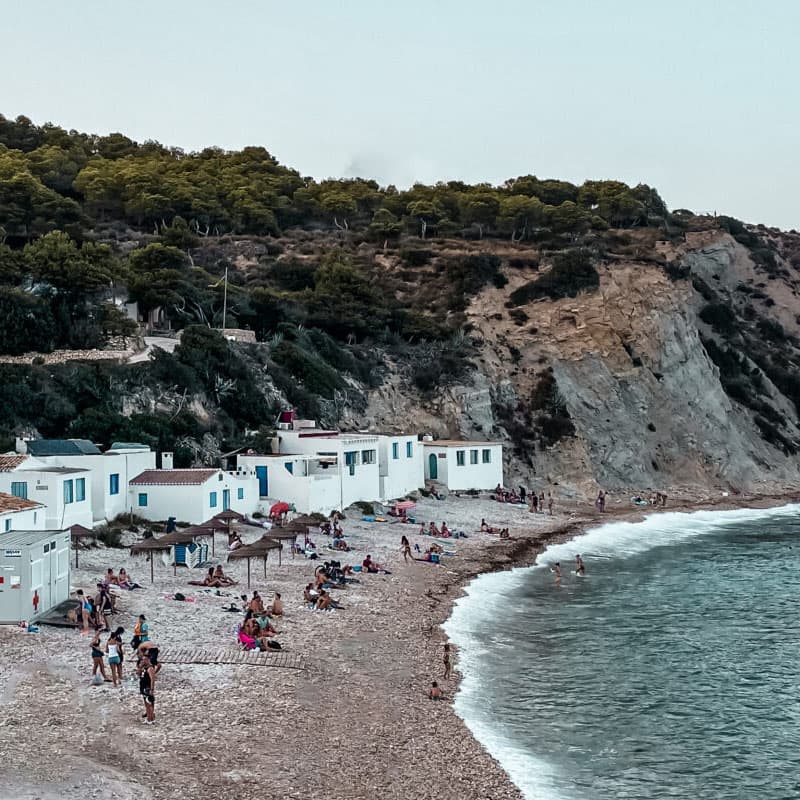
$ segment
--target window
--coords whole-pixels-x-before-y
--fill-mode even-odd
[[[372,464],[376,463],[376,450],[363,450],[362,453],[362,464]]]
[[[75,480],[76,498],[76,502],[80,502],[86,500],[86,488],[85,490],[86,478],[80,478]]]
[[[148,503],[148,497],[147,493],[138,493],[138,503],[139,507],[147,507]]]
[[[217,506],[217,492],[210,492],[209,497],[209,504],[211,508],[216,508]]]
[[[7,532],[11,530],[11,523],[12,525],[11,519],[6,519],[4,522],[4,528],[5,532]]]
[[[111,474],[109,477],[109,495],[115,495],[119,494],[119,474]]]
[[[456,450],[456,456],[457,466],[465,466],[465,450]]]
[[[347,451],[344,453],[345,459],[345,465],[349,467],[354,467],[358,463],[357,460],[358,455],[356,451]]]
[[[74,502],[74,488],[72,480],[65,480],[63,484],[63,496],[64,504],[70,504]]]
[[[24,499],[27,499],[28,495],[27,490],[27,482],[23,481],[19,482],[11,482],[11,492],[12,496]]]
[[[406,443],[406,457],[409,458],[413,457],[413,443],[410,441]]]
[[[474,450],[470,450],[470,464],[473,465],[477,465],[478,463],[478,450],[476,449],[472,449]]]
[[[395,442],[396,443],[392,443],[392,458],[396,460],[399,458],[399,443]]]
[[[237,491],[237,499],[239,500],[243,500],[244,498],[244,488],[238,486]]]
[[[491,463],[491,450],[487,449],[482,449],[482,462],[485,464]]]

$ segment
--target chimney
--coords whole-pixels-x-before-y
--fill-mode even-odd
[[[15,442],[15,449],[16,453],[21,454],[27,454],[28,449],[26,440],[20,437],[16,437]]]
[[[173,469],[173,452],[161,452],[161,469],[165,470],[169,470]]]

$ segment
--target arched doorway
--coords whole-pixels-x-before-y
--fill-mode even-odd
[[[430,454],[429,459],[429,478],[432,480],[438,480],[438,462],[436,454]]]

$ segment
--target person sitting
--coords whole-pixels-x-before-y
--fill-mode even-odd
[[[259,628],[260,637],[271,637],[276,635],[277,633],[267,612],[264,610],[254,617]]]
[[[239,533],[234,531],[228,535],[228,550],[231,551],[235,550],[243,546],[243,543]]]
[[[231,586],[236,584],[236,581],[230,577],[225,575],[223,569],[221,565],[216,565],[218,566],[214,569],[213,576],[223,586]]]
[[[331,534],[331,526],[330,522],[326,521],[320,525],[320,531],[322,534],[329,535]]]
[[[121,588],[131,590],[142,587],[131,579],[124,568],[120,568],[117,580],[117,585]]]
[[[207,573],[202,582],[202,585],[209,587],[216,588],[220,588],[223,584],[220,580],[215,577],[213,567],[209,567]]]
[[[480,528],[481,532],[491,532],[491,528],[490,527],[486,522],[484,518],[482,518]]]
[[[439,554],[443,554],[444,550],[442,546],[436,543],[432,543],[428,551],[432,553]]]
[[[320,594],[315,590],[313,583],[308,583],[304,589],[304,601],[314,606]]]
[[[275,597],[271,605],[267,609],[268,613],[272,616],[276,616],[278,617],[283,616],[284,611],[284,607],[283,602],[281,598],[281,594],[276,591]]]
[[[509,528],[505,528],[500,531],[500,538],[509,538]]]
[[[438,528],[432,520],[429,524],[428,535],[433,536],[439,536],[440,532]]]
[[[429,699],[434,700],[439,700],[444,696],[441,689],[436,681],[433,681],[430,688],[428,692]]]
[[[263,602],[258,592],[254,590],[253,592],[253,596],[248,605],[249,610],[251,610],[254,614],[258,614],[264,611],[264,607]]]
[[[449,528],[447,527],[446,522],[443,521],[442,523],[440,536],[447,538],[451,536],[452,534]]]
[[[119,581],[118,577],[114,574],[114,570],[109,567],[106,574],[104,581],[107,588],[110,585],[119,585]]]
[[[316,610],[327,610],[331,608],[331,599],[329,594],[325,590],[321,590],[318,598],[315,605]]]
[[[340,538],[334,540],[333,545],[334,549],[345,552],[350,551],[350,547],[347,543],[344,538],[340,537]]]

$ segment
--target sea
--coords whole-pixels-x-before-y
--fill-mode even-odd
[[[637,523],[611,522],[568,542],[549,547],[531,567],[482,575],[470,583],[444,628],[457,650],[457,662],[463,678],[454,702],[456,711],[529,800],[683,799],[693,800],[787,800],[800,797],[800,504],[773,509],[656,513]],[[585,560],[586,577],[574,574],[576,553]],[[563,575],[559,586],[551,569],[560,562]]]

